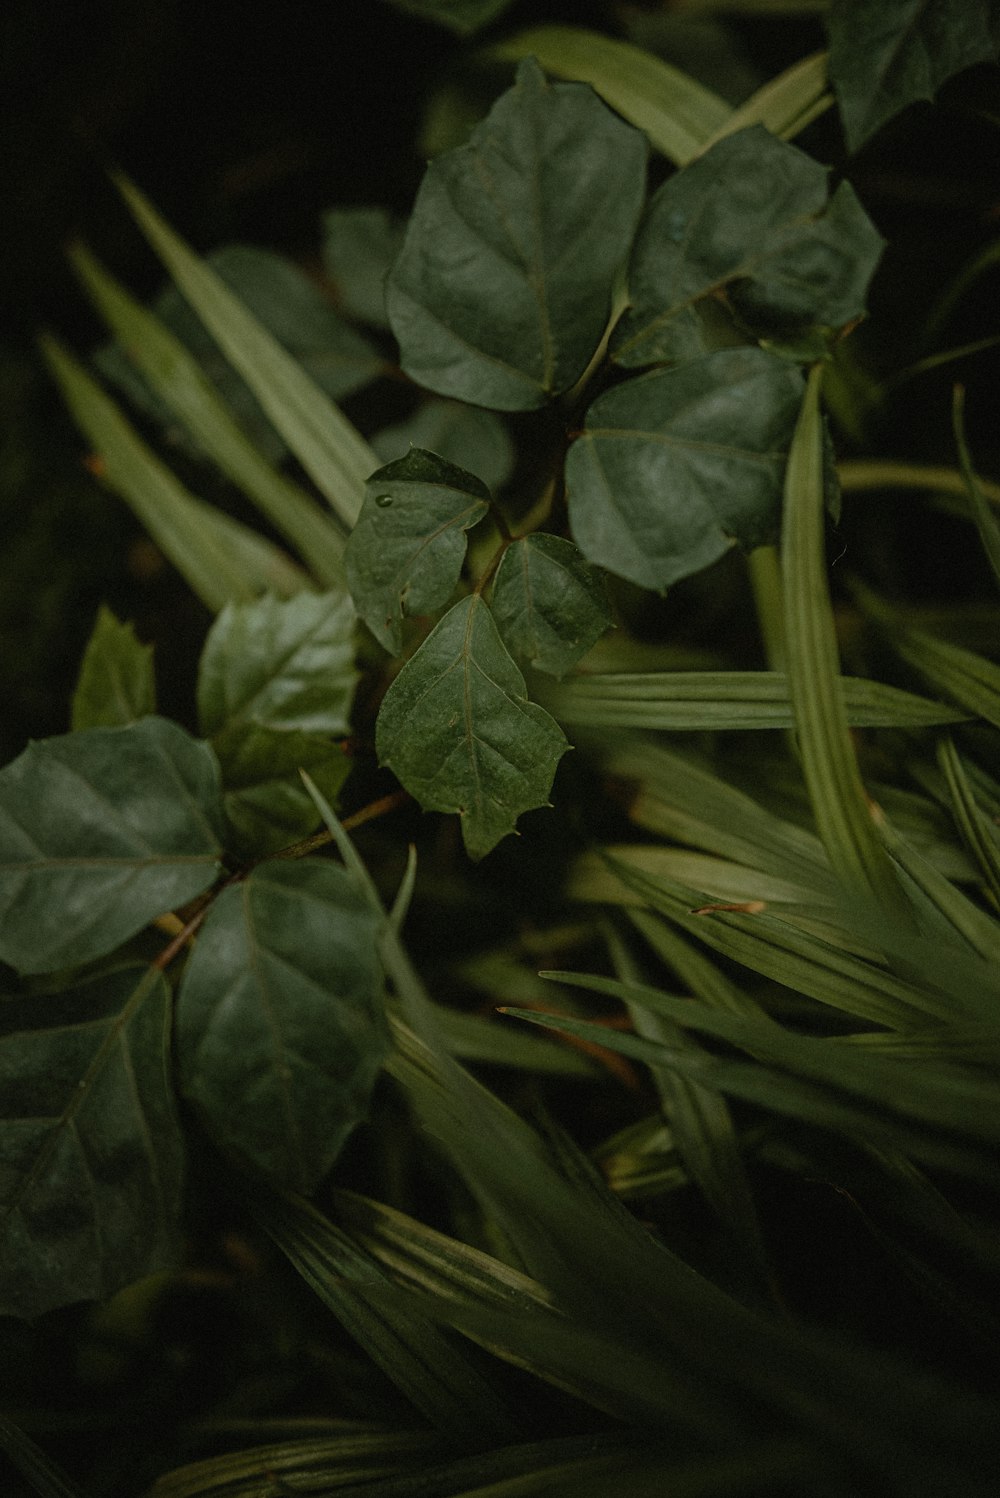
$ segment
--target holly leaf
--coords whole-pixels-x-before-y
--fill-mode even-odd
[[[306,770],[328,800],[335,801],[352,765],[342,749],[322,736],[295,731],[277,730],[256,724],[236,724],[221,732],[212,740],[223,774],[223,806],[230,835],[227,841],[249,857],[259,858],[278,851],[314,831],[320,820],[314,804],[300,777],[300,770]]]
[[[749,549],[774,539],[778,529],[784,468],[803,388],[800,374],[777,355],[751,348],[720,351],[668,370],[655,371],[609,390],[589,407],[584,433],[567,453],[566,473],[571,533],[584,556],[643,587],[661,590],[714,562],[735,543]]]
[[[171,1090],[169,1052],[170,994],[160,972],[133,964],[104,974],[73,990],[8,1000],[0,1008],[0,1314],[33,1318],[56,1306],[87,1299],[104,1299],[129,1283],[174,1261],[183,1170],[183,1146]]]
[[[394,655],[402,650],[402,617],[430,613],[447,602],[458,582],[467,549],[466,532],[487,514],[490,501],[489,491],[479,479],[430,452],[415,448],[402,458],[377,471],[366,486],[362,512],[345,550],[346,575],[358,611],[380,643]]]
[[[334,592],[322,594],[302,593],[287,601],[267,596],[248,604],[226,606],[209,632],[199,665],[197,696],[201,732],[211,737],[234,725],[258,724],[278,729],[333,735],[346,734],[357,675],[353,663],[354,610],[347,595]]]
[[[153,647],[139,643],[131,624],[120,622],[103,604],[99,610],[82,662],[72,702],[71,723],[73,731],[127,725],[155,712],[155,684],[152,661]]]
[[[996,58],[1000,38],[996,5],[987,0],[881,0],[877,5],[859,0],[835,0],[826,19],[830,45],[829,76],[838,100],[847,143],[852,152],[857,151],[882,125],[914,101],[931,99],[950,76],[969,66]]]
[[[388,1048],[374,916],[346,872],[330,861],[308,860],[260,863],[246,879],[225,889],[213,905],[185,970],[177,1005],[177,1053],[181,1090],[202,1114],[215,1140],[282,1186],[310,1193],[331,1167],[350,1132],[366,1113],[370,1092]]]
[[[584,560],[572,542],[552,535],[536,533],[519,539],[506,549],[494,581],[490,604],[499,633],[510,652],[527,660],[536,669],[561,678],[613,623],[601,573]]]
[[[481,858],[514,828],[520,813],[546,804],[555,769],[568,743],[555,721],[541,708],[527,699],[523,677],[505,647],[487,606],[477,594],[462,600],[447,613],[395,679],[382,704],[376,728],[376,744],[380,762],[393,770],[404,787],[427,809],[459,813],[466,849],[472,858]]]
[[[843,182],[830,197],[827,169],[757,124],[731,135],[672,177],[654,194],[636,240],[629,271],[630,308],[616,328],[612,343],[613,360],[627,368],[694,357],[707,350],[698,303],[725,293],[735,313],[758,334],[800,339],[811,328],[838,329],[864,314],[866,291],[884,244],[849,184]]]
[[[382,429],[370,439],[372,447],[384,464],[404,457],[412,446],[423,448],[479,476],[491,492],[496,492],[509,480],[515,465],[514,447],[504,422],[496,413],[455,401],[433,398],[426,400],[407,420]]]
[[[520,63],[515,85],[502,95],[467,143],[432,160],[423,179],[400,255],[387,282],[387,309],[406,373],[426,389],[499,410],[533,410],[574,384],[587,366],[609,319],[614,277],[628,253],[643,200],[647,148],[644,136],[611,113],[587,85],[549,84],[533,59]]]
[[[193,898],[211,885],[217,875],[221,848],[219,767],[212,750],[166,719],[149,717],[127,727],[94,729],[35,742],[0,773],[0,959],[22,972],[35,973],[87,962],[116,948],[154,917]]]

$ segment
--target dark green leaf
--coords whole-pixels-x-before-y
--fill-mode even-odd
[[[292,261],[265,249],[231,244],[208,255],[204,261],[332,399],[341,400],[377,377],[385,365],[377,350],[358,332],[345,323],[321,291]],[[288,448],[245,381],[238,375],[189,303],[176,288],[170,287],[157,298],[152,310],[160,321],[193,353],[222,398],[267,458],[276,463],[286,455]],[[118,344],[101,351],[98,361],[102,374],[113,380],[143,409],[170,428],[173,415]]]
[[[121,728],[100,728],[35,742],[0,773],[0,958],[23,972],[49,971],[97,958],[129,938],[151,919],[203,892],[216,878],[220,850],[218,765],[212,750],[166,720],[152,717]]]
[[[356,676],[353,664],[353,610],[347,597],[338,593],[317,594],[304,593],[288,601],[266,596],[249,605],[226,607],[210,630],[200,662],[197,693],[200,727],[209,736],[234,725],[254,723],[280,729],[335,735],[346,733]]]
[[[601,574],[581,557],[576,547],[565,539],[537,532],[515,541],[505,552],[492,587],[491,607],[498,629],[510,652],[527,660],[534,668],[559,677],[565,674],[613,623]]]
[[[424,808],[460,813],[465,847],[473,858],[482,857],[513,829],[520,813],[546,804],[555,769],[568,744],[560,729],[545,711],[527,699],[523,678],[505,648],[486,605],[479,596],[470,596],[452,607],[400,673],[384,699],[375,734],[379,757]]]
[[[493,412],[458,402],[435,398],[426,400],[407,421],[382,429],[371,440],[373,449],[385,463],[405,456],[411,446],[424,448],[482,478],[482,482],[492,491],[500,489],[510,477],[515,463],[514,448],[503,420]]]
[[[299,771],[305,769],[328,798],[335,800],[352,764],[340,748],[321,735],[276,729],[256,724],[237,724],[218,733],[211,743],[220,761],[224,786],[223,804],[228,826],[240,850],[255,858],[276,852],[313,831],[320,820],[312,799],[302,781]]]
[[[323,215],[323,253],[325,269],[333,284],[338,306],[348,316],[381,328],[389,327],[385,306],[385,280],[402,243],[404,227],[382,207],[333,208]]]
[[[372,916],[348,875],[332,862],[308,860],[260,863],[246,879],[225,889],[213,905],[186,968],[178,1000],[177,1045],[181,1085],[222,1147],[244,1157],[276,1182],[310,1192],[331,1167],[348,1135],[363,1116],[388,1044]]]
[[[460,35],[469,35],[498,17],[512,4],[514,0],[388,0],[396,9],[412,14],[430,22],[434,22]]]
[[[71,727],[75,731],[98,727],[125,726],[155,712],[155,684],[152,660],[152,647],[139,642],[130,623],[121,623],[103,604],[99,610],[81,665],[72,703]]]
[[[105,1298],[126,1284],[170,1263],[174,1251],[183,1165],[182,1143],[171,1090],[168,1049],[170,1016],[169,994],[161,973],[134,964],[103,975],[71,991],[12,1000],[0,1006],[0,1206],[0,1313],[30,1317],[75,1300]]]
[[[913,101],[931,99],[946,79],[964,68],[995,57],[998,44],[996,7],[987,0],[879,0],[878,5],[865,0],[834,0],[827,21],[830,44],[829,74],[837,96],[849,148],[855,152],[884,123]]]
[[[467,144],[436,158],[427,170],[408,229],[404,247],[387,283],[387,308],[406,372],[426,388],[495,409],[529,411],[573,385],[587,366],[609,319],[614,277],[629,248],[642,202],[646,148],[644,137],[611,114],[587,86],[547,83],[534,61],[520,64],[516,85],[502,96]]]
[[[773,539],[776,532],[787,451],[802,395],[802,378],[783,359],[757,349],[722,350],[674,369],[653,372],[609,390],[589,407],[583,436],[571,445],[566,462],[571,531],[582,552],[592,561],[647,588],[662,589],[715,561],[736,542],[747,549]]]
[[[654,194],[635,245],[629,272],[630,308],[616,329],[612,345],[613,359],[628,367],[693,357],[706,348],[697,303],[725,292],[738,315],[758,333],[794,337],[813,327],[839,328],[863,314],[867,287],[884,243],[846,182],[828,197],[828,171],[797,148],[778,140],[759,124],[722,139],[703,156],[671,178]]]
[[[459,579],[467,548],[465,532],[485,516],[490,505],[490,493],[479,479],[430,452],[414,447],[407,455],[377,471],[367,483],[361,516],[349,539],[345,555],[348,581],[357,610],[381,644],[394,655],[402,649],[402,618],[430,613],[447,603]]]

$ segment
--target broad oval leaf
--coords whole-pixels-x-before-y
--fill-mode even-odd
[[[429,389],[498,410],[530,410],[572,386],[587,366],[609,319],[614,278],[631,245],[645,190],[645,138],[606,109],[590,88],[576,84],[549,85],[534,60],[520,64],[516,84],[500,98],[466,144],[435,159],[429,166],[417,198],[402,251],[387,282],[387,310],[407,374]]]
[[[354,612],[347,594],[332,592],[319,595],[305,592],[287,601],[268,596],[246,605],[234,605],[224,609],[209,632],[199,666],[197,699],[201,731],[210,737],[233,725],[255,723],[279,729],[336,735],[346,733],[357,674],[353,662]]]
[[[514,828],[520,813],[546,804],[557,764],[569,744],[551,716],[527,698],[522,675],[505,648],[488,608],[478,595],[462,599],[443,618],[398,675],[383,702],[376,729],[377,755],[425,809],[460,813],[465,848],[474,859],[484,856]]]
[[[692,357],[706,349],[697,303],[725,291],[736,313],[758,333],[790,339],[814,327],[839,328],[864,313],[866,291],[884,243],[847,182],[828,196],[828,171],[796,147],[778,140],[757,124],[722,139],[703,156],[668,180],[651,199],[629,266],[630,307],[614,332],[611,355],[627,368]]]
[[[348,316],[380,328],[389,328],[385,308],[385,280],[402,243],[404,226],[383,207],[347,207],[330,209],[323,216],[323,257],[325,270],[332,283],[338,307]]]
[[[613,623],[601,574],[585,561],[571,541],[537,532],[517,540],[507,548],[498,569],[491,596],[491,610],[502,639],[512,653],[525,659],[536,669],[561,678]]]
[[[185,970],[177,1007],[177,1049],[181,1088],[199,1110],[221,1146],[243,1157],[280,1185],[310,1193],[330,1168],[347,1137],[366,1112],[369,1095],[388,1047],[373,915],[345,870],[328,861],[306,859],[260,863],[245,880],[224,890],[212,907]]]
[[[382,645],[394,655],[402,649],[402,618],[431,612],[447,603],[459,579],[467,548],[465,533],[488,513],[490,492],[478,478],[433,453],[414,447],[406,456],[379,469],[368,482],[360,518],[348,542],[345,555],[348,582],[359,614]]]
[[[496,413],[460,402],[430,397],[406,420],[382,429],[370,439],[373,449],[384,463],[404,457],[412,446],[426,449],[480,477],[489,490],[495,492],[505,485],[513,472],[516,460],[514,446],[503,419]]]
[[[106,1298],[123,1286],[170,1263],[175,1248],[183,1170],[183,1146],[172,1094],[168,1053],[170,1013],[169,992],[161,973],[145,966],[131,965],[104,974],[73,990],[6,1001],[0,1011],[0,1314],[32,1317],[71,1301]]]
[[[607,391],[589,408],[583,436],[573,443],[565,460],[571,531],[584,556],[613,572],[650,589],[661,589],[711,564],[736,542],[747,549],[774,539],[778,526],[784,467],[803,389],[800,374],[779,357],[756,349],[722,350],[669,370],[652,372]]]
[[[234,725],[216,735],[212,743],[220,762],[224,786],[223,803],[229,844],[248,857],[257,858],[276,852],[313,832],[321,818],[299,772],[305,769],[326,797],[335,800],[352,766],[344,751],[322,735],[276,729],[253,723]]]
[[[850,150],[857,151],[876,130],[913,101],[931,99],[942,84],[955,73],[978,62],[989,61],[997,55],[1000,38],[996,7],[987,0],[879,0],[878,5],[858,0],[835,0],[826,19],[830,45],[829,69]]]
[[[30,974],[83,963],[109,952],[158,915],[196,896],[212,884],[220,866],[219,771],[213,751],[164,718],[151,717],[121,728],[99,728],[35,742],[0,773],[0,960]]]
[[[71,722],[74,731],[97,727],[110,727],[127,725],[155,712],[155,684],[152,659],[153,647],[139,643],[131,624],[121,622],[103,604],[99,609],[83,658],[73,698]]]

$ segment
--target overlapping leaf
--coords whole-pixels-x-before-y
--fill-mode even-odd
[[[39,972],[85,962],[112,950],[154,917],[194,897],[214,882],[220,853],[218,764],[211,750],[165,719],[150,717],[120,728],[99,728],[35,742],[0,773],[0,959],[25,972]]]
[[[298,773],[305,769],[327,797],[335,801],[352,764],[341,748],[321,735],[293,730],[285,731],[251,723],[222,730],[212,742],[222,767],[224,784],[223,805],[231,842],[248,855],[257,858],[278,851],[315,830],[319,819],[313,802]]]
[[[558,677],[564,675],[612,624],[601,574],[581,557],[575,545],[560,537],[537,533],[518,539],[505,551],[492,588],[491,609],[502,639],[512,653],[528,661],[535,668]]]
[[[436,392],[497,409],[530,411],[573,385],[588,364],[609,319],[614,276],[627,254],[643,200],[646,147],[642,136],[610,113],[588,87],[572,84],[548,85],[536,63],[522,62],[515,85],[503,95],[466,144],[433,160],[424,177],[400,256],[387,282],[387,307],[407,374]]]
[[[248,1160],[278,1183],[309,1192],[330,1168],[349,1133],[363,1116],[388,1044],[372,917],[345,872],[331,862],[309,860],[260,863],[245,880],[224,890],[213,905],[184,974],[177,1011],[178,1064],[182,1089],[203,1115],[219,1144]]]
[[[373,449],[385,463],[404,457],[412,446],[426,449],[480,477],[490,490],[497,491],[509,480],[515,464],[514,446],[502,418],[494,412],[450,400],[431,398],[422,403],[410,418],[378,431],[371,439]]]
[[[30,1317],[74,1300],[106,1298],[127,1283],[168,1264],[174,1251],[184,1153],[171,1090],[168,1055],[169,995],[162,974],[133,964],[107,973],[72,991],[6,1001],[0,1008],[0,1314]]]
[[[360,518],[348,542],[345,558],[348,580],[357,610],[382,645],[395,655],[402,649],[402,618],[431,612],[447,603],[459,579],[466,552],[466,532],[487,514],[490,493],[479,479],[432,453],[415,447],[407,455],[377,471],[368,482]]]
[[[726,137],[700,158],[667,181],[652,198],[634,247],[629,273],[630,307],[613,334],[612,356],[621,366],[632,367],[696,356],[707,348],[697,304],[725,292],[735,312],[758,333],[793,339],[812,327],[839,328],[864,313],[866,289],[881,252],[882,241],[849,184],[843,183],[829,196],[827,170],[795,147],[781,142],[758,124]]]
[[[546,804],[557,763],[568,745],[560,729],[543,709],[527,700],[523,678],[503,644],[489,611],[480,597],[472,595],[452,607],[400,673],[384,699],[377,726],[378,757],[425,808],[460,813],[465,846],[472,857],[482,857],[513,829],[520,813]]]
[[[331,208],[323,216],[323,253],[325,269],[333,284],[338,307],[349,316],[377,327],[389,328],[385,307],[385,280],[402,243],[403,224],[382,207]]]
[[[655,371],[609,390],[589,407],[583,435],[570,447],[566,463],[571,532],[582,553],[592,561],[647,588],[662,589],[713,562],[736,542],[748,549],[772,539],[776,532],[786,456],[802,393],[801,376],[782,359],[758,349],[725,349],[670,370]]]
[[[120,621],[105,607],[101,605],[83,658],[73,698],[71,719],[73,731],[97,727],[110,727],[126,725],[155,712],[155,685],[152,661],[152,647],[139,642],[131,625]]]
[[[835,0],[826,19],[830,41],[830,77],[835,89],[849,147],[855,152],[876,130],[913,101],[931,99],[942,84],[960,69],[994,58],[1000,45],[1000,28],[995,7],[986,0],[879,0],[878,5],[859,0]]]

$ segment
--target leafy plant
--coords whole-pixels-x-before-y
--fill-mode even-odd
[[[834,609],[824,535],[844,491],[914,483],[914,467],[838,463],[823,405],[835,416],[884,242],[852,186],[791,141],[837,94],[850,147],[994,44],[986,7],[969,5],[930,70],[918,65],[948,8],[887,7],[875,46],[869,6],[833,6],[830,59],[805,59],[735,109],[669,63],[578,28],[537,27],[490,44],[517,72],[466,138],[431,161],[405,228],[381,210],[334,210],[325,221],[329,301],[296,266],[245,246],[200,259],[124,177],[122,199],[175,281],[150,310],[79,245],[71,261],[116,341],[86,364],[48,333],[41,350],[93,452],[90,469],[132,507],[211,613],[186,726],[160,715],[152,651],[104,608],[83,654],[68,733],[34,742],[0,773],[0,1202],[0,1310],[28,1320],[183,1285],[185,1207],[209,1187],[239,1219],[237,1243],[287,1312],[266,1338],[369,1401],[307,1434],[254,1427],[259,1445],[141,1470],[158,1495],[316,1491],[370,1494],[666,1493],[991,1493],[1000,1464],[991,1397],[968,1379],[966,1352],[998,1327],[997,1201],[1000,689],[995,662],[860,577]],[[907,1326],[880,1340],[864,1302],[822,1308],[796,1285],[771,1197],[819,1186],[851,1204],[884,1283],[907,1283]],[[666,640],[670,588],[753,598],[705,648]],[[956,398],[951,485],[994,563],[996,487],[978,476]],[[404,375],[411,409],[365,436],[334,403]],[[39,1494],[74,1491],[16,1422],[0,1423],[0,1442]],[[234,484],[269,524],[267,537],[191,493],[173,468]],[[303,1325],[276,1254],[332,1312],[357,1351]],[[399,3],[464,35],[500,19],[504,5]],[[348,831],[390,810],[423,845],[405,861],[385,822],[363,860]],[[99,382],[111,380],[139,412],[142,434]],[[934,1336],[943,1328],[962,1356],[934,1364]],[[505,1018],[461,1006],[475,991]],[[445,915],[446,942],[421,934]]]

